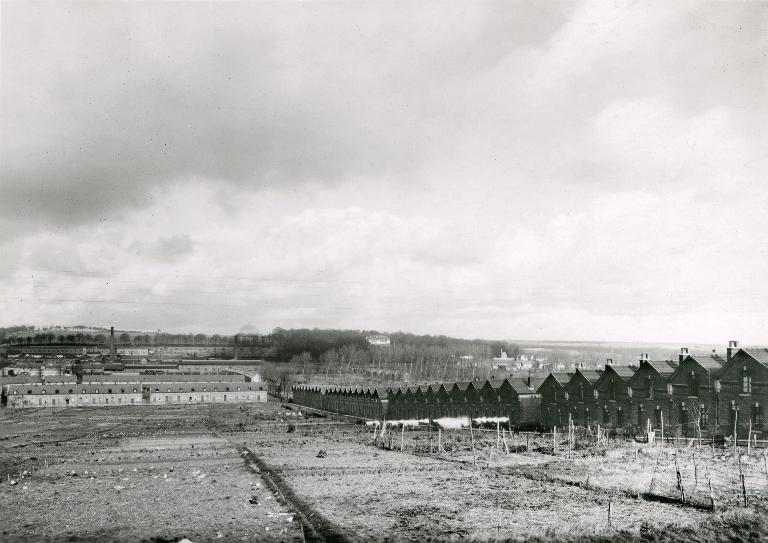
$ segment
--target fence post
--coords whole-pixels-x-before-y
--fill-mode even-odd
[[[766,475],[766,478],[768,478],[768,449],[765,449],[764,452],[764,463]]]
[[[739,470],[739,474],[742,492],[743,502],[743,507],[747,507],[748,504],[745,483],[745,477],[742,468],[740,456],[737,456],[738,466]]]
[[[607,521],[608,527],[611,527],[611,522],[612,504],[612,500],[609,499],[608,502],[608,523]]]
[[[553,453],[556,457],[557,451],[557,429],[555,425],[553,428]]]
[[[695,490],[698,484],[697,467],[695,453],[694,451],[692,456],[693,460],[694,474],[694,479],[695,483],[694,486],[694,490]]]
[[[663,409],[660,413],[661,425],[661,438],[660,447],[664,447],[664,424]]]
[[[469,424],[469,429],[471,441],[471,445],[473,460],[473,467],[477,466],[476,465],[476,459],[474,443],[474,438],[472,428],[472,421],[470,417]]]
[[[711,481],[711,473],[708,473],[709,496],[712,511],[714,512],[716,507],[714,493]]]

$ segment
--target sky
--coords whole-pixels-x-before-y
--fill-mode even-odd
[[[367,329],[502,339],[768,343],[768,3],[753,2],[530,2],[40,3],[3,1],[0,7],[0,324],[75,324],[198,333],[270,332],[276,326]]]

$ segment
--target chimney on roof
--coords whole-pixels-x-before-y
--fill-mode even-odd
[[[726,361],[730,361],[735,351],[738,350],[738,341],[736,340],[730,340],[728,344],[727,350],[726,353]]]
[[[688,355],[688,348],[686,347],[682,347],[680,350],[679,358],[679,362],[682,363],[687,355]]]
[[[611,358],[607,358],[606,363],[607,366],[612,366],[613,364],[613,359]]]

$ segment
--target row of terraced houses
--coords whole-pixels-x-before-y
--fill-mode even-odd
[[[467,416],[475,418],[485,416],[509,417],[510,425],[520,428],[542,428],[563,427],[571,423],[578,426],[601,426],[605,428],[635,432],[664,427],[667,435],[697,436],[732,435],[736,426],[740,438],[750,432],[761,439],[768,436],[765,405],[768,401],[768,349],[739,349],[736,341],[730,341],[725,358],[714,354],[703,356],[690,354],[684,347],[676,360],[651,361],[647,354],[642,355],[636,366],[615,366],[611,360],[600,371],[578,370],[572,373],[551,373],[543,380],[509,379],[378,388],[340,387],[299,385],[293,388],[293,402],[308,407],[372,419],[438,419],[442,417]]]

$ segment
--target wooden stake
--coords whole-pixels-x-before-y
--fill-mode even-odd
[[[681,502],[685,503],[685,494],[681,474],[677,460],[677,454],[675,454],[675,465],[677,481],[677,486],[680,491]]]
[[[491,462],[492,450],[493,450],[491,446],[489,444],[488,449],[487,469],[488,468],[490,468]]]
[[[735,409],[734,422],[734,456],[737,456],[737,426],[738,414],[738,410]]]
[[[767,448],[764,452],[764,463],[766,475],[766,478],[768,478],[768,450]]]
[[[695,452],[693,452],[692,459],[693,459],[694,475],[694,482],[695,480],[694,490],[695,490],[698,484],[697,467],[696,461]]]
[[[711,481],[711,475],[712,474],[708,473],[708,477],[709,495],[711,508],[714,513],[716,507],[714,493]]]
[[[502,430],[502,439],[504,446],[505,452],[508,456],[509,454],[509,450],[508,446],[504,432],[504,430]]]
[[[473,458],[473,467],[476,466],[476,458],[474,444],[474,440],[472,428],[472,422],[470,417],[470,422],[469,429],[471,441],[471,446]]]
[[[612,500],[609,499],[608,504],[608,522],[607,520],[608,527],[611,527],[611,522],[612,504]]]
[[[747,507],[748,503],[747,502],[747,496],[745,484],[745,477],[742,468],[740,456],[737,456],[738,465],[740,481],[742,490],[743,502],[743,507]]]
[[[556,426],[554,427],[553,428],[553,454],[556,455],[557,453],[557,430]]]
[[[664,441],[664,426],[663,409],[660,413],[661,427],[661,438],[660,447],[663,447]]]
[[[747,455],[751,454],[751,449],[752,429],[752,422],[750,418],[748,435],[747,446]]]
[[[430,418],[429,425],[429,453],[432,454],[433,450],[432,431],[432,421]]]

